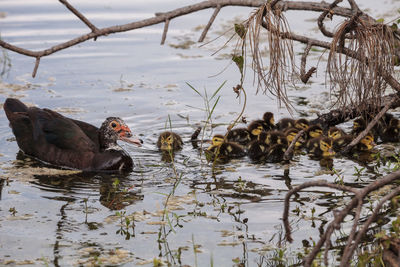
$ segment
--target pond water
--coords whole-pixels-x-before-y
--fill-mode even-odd
[[[121,144],[135,160],[136,168],[128,175],[94,173],[90,174],[52,168],[21,155],[4,113],[0,112],[1,155],[0,160],[0,264],[11,263],[42,266],[99,265],[155,265],[158,260],[176,265],[203,266],[239,266],[276,265],[280,244],[288,251],[302,250],[302,240],[317,240],[321,226],[333,217],[330,211],[349,199],[328,190],[309,190],[295,197],[292,208],[299,207],[300,215],[291,214],[295,243],[282,245],[283,232],[281,220],[285,193],[294,186],[314,179],[325,179],[332,182],[343,178],[345,184],[361,186],[377,178],[372,167],[344,158],[334,158],[334,172],[327,170],[306,155],[296,155],[290,164],[255,164],[246,158],[213,167],[190,143],[190,137],[196,128],[204,125],[207,114],[204,110],[204,101],[188,84],[209,97],[226,81],[219,93],[220,98],[212,117],[213,128],[204,133],[206,139],[216,133],[224,133],[228,124],[234,120],[242,108],[243,98],[237,98],[232,89],[240,80],[239,69],[229,61],[232,45],[213,56],[214,52],[227,40],[231,33],[205,46],[189,42],[197,40],[202,31],[197,26],[206,24],[212,11],[207,10],[172,20],[165,45],[160,46],[163,24],[124,33],[115,34],[80,44],[42,59],[35,79],[31,77],[35,59],[8,52],[12,66],[0,84],[0,103],[8,97],[16,97],[29,104],[50,108],[70,117],[98,125],[108,116],[121,116],[144,143],[141,149]],[[88,32],[87,28],[57,1],[41,0],[34,1],[0,0],[0,26],[1,38],[16,45],[33,50],[44,49]],[[163,12],[191,4],[195,1],[103,1],[70,1],[73,5],[90,19],[98,28],[126,23],[151,17],[156,12]],[[297,88],[290,87],[289,94],[295,108],[294,117],[315,118],[317,112],[326,112],[329,107],[329,91],[325,85],[323,57],[310,85],[297,84]],[[249,67],[245,84],[248,95],[245,116],[250,120],[260,118],[265,111],[273,111],[276,119],[290,115],[272,96],[256,92]],[[185,143],[183,150],[175,155],[174,164],[165,162],[155,146],[158,134],[169,127],[182,136]],[[251,8],[230,7],[222,10],[207,38],[211,40],[251,13]],[[288,12],[289,20],[295,22],[293,31],[316,34],[315,14],[307,13],[299,19],[298,13]],[[378,7],[371,1],[360,1],[363,8],[378,18],[395,16],[393,8],[400,1],[386,1]],[[319,53],[314,51],[309,65],[318,63]],[[311,220],[313,207],[319,219]],[[342,127],[348,131],[351,124],[345,123]],[[296,44],[297,53],[305,46]],[[359,175],[354,175],[357,169],[362,170]]]

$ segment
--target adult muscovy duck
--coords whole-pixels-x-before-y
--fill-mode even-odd
[[[142,142],[137,139],[133,139],[131,131],[122,119],[115,117],[110,117],[105,120],[99,128],[85,122],[68,118],[56,112],[46,108],[28,107],[18,99],[8,98],[4,104],[4,109],[19,147],[24,153],[40,160],[57,166],[66,167],[87,171],[118,171],[127,172],[132,170],[134,165],[132,158],[117,144],[117,139],[140,146]]]

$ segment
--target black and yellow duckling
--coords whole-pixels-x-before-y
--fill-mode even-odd
[[[212,144],[205,152],[209,160],[214,160],[215,158],[219,159],[226,160],[233,158],[238,158],[242,157],[246,155],[244,148],[241,145],[234,142],[230,142],[225,140],[224,136],[219,134],[217,134],[213,136],[212,140]]]
[[[302,118],[297,120],[296,119],[294,127],[300,130],[307,130],[309,127],[309,121],[306,119]]]
[[[309,127],[306,131],[307,140],[309,140],[313,138],[319,137],[323,135],[323,131],[322,127],[318,124],[317,124]]]
[[[229,131],[228,132],[226,136],[227,141],[237,143],[241,145],[246,145],[250,143],[252,139],[252,138],[248,129],[243,127],[239,127],[241,128],[235,128]]]
[[[300,131],[299,129],[293,127],[288,129],[287,129],[284,134],[285,134],[289,147],[291,143],[296,136]],[[302,136],[296,141],[295,145],[295,149],[299,149],[304,145],[305,141],[304,137]]]
[[[248,154],[249,158],[255,161],[260,161],[277,162],[282,161],[284,152],[286,151],[287,145],[287,140],[285,135],[279,131],[270,131],[266,132],[262,132],[258,137],[258,139],[252,142],[248,150]]]
[[[388,121],[384,123],[380,123],[379,128],[379,135],[383,143],[384,142],[400,142],[400,120],[392,116]]]
[[[265,131],[273,130],[275,128],[275,124],[274,115],[272,112],[265,112],[263,115],[263,127]]]
[[[169,131],[165,131],[160,134],[158,138],[157,144],[156,144],[159,149],[163,152],[173,152],[182,149],[183,145],[183,141],[179,135],[173,132]]]
[[[229,142],[234,142],[244,146],[248,145],[251,141],[255,140],[260,133],[264,131],[263,124],[263,120],[255,120],[249,124],[247,128],[236,128],[229,131],[226,136],[226,140]]]
[[[328,137],[332,138],[334,140],[338,139],[342,137],[346,136],[346,133],[341,129],[337,127],[334,126],[329,128],[327,133]]]
[[[307,143],[308,144],[306,148],[311,157],[315,159],[328,158],[332,157],[335,155],[335,151],[333,149],[333,139],[328,137],[317,137],[312,139]]]
[[[276,129],[282,131],[284,131],[290,128],[295,126],[295,120],[291,118],[281,118],[276,125]]]
[[[287,146],[288,144],[286,137],[286,135],[280,131],[274,130],[273,131],[263,132],[258,136],[257,140],[258,140],[264,143],[269,146],[271,146],[277,144],[283,144]]]
[[[350,134],[356,136],[360,133],[366,128],[367,124],[364,118],[360,117],[356,119],[353,122],[352,130],[351,130]]]
[[[352,152],[367,151],[369,151],[375,146],[374,137],[372,133],[368,133],[364,138],[362,138],[358,144],[352,148]],[[345,135],[333,141],[333,147],[334,151],[339,152],[343,150],[347,145],[351,143],[356,136],[355,137],[351,135]]]

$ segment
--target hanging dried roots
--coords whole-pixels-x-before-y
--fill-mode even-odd
[[[290,109],[290,103],[287,96],[287,86],[288,82],[293,82],[293,76],[295,65],[293,47],[293,40],[286,38],[290,31],[288,22],[280,9],[271,8],[270,3],[266,3],[252,14],[247,21],[249,43],[252,61],[252,67],[255,73],[257,82],[257,93],[261,90],[264,94],[268,92],[277,97],[279,103],[283,102],[288,109]],[[261,28],[266,28],[266,41],[260,41],[261,36],[260,33]],[[263,60],[262,49],[267,49],[269,54],[269,60]],[[262,43],[267,43],[267,47],[259,47]],[[243,38],[242,45],[247,41]]]
[[[376,106],[372,113],[378,113],[381,105],[380,101],[385,92],[387,85],[383,77],[393,74],[395,62],[395,42],[392,30],[384,24],[367,21],[361,19],[360,14],[357,14],[339,26],[333,38],[328,60],[327,73],[330,79],[330,85],[331,95],[336,97],[336,103],[338,107],[343,107],[347,105],[359,106],[359,110],[363,110],[367,99],[371,100]]]

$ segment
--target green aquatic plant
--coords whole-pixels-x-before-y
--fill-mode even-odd
[[[128,215],[127,217],[126,211],[118,211],[114,214],[120,219],[120,230],[119,228],[116,232],[116,234],[121,234],[119,235],[125,236],[125,240],[129,240],[131,237],[135,237],[135,227],[134,218],[130,219]]]

